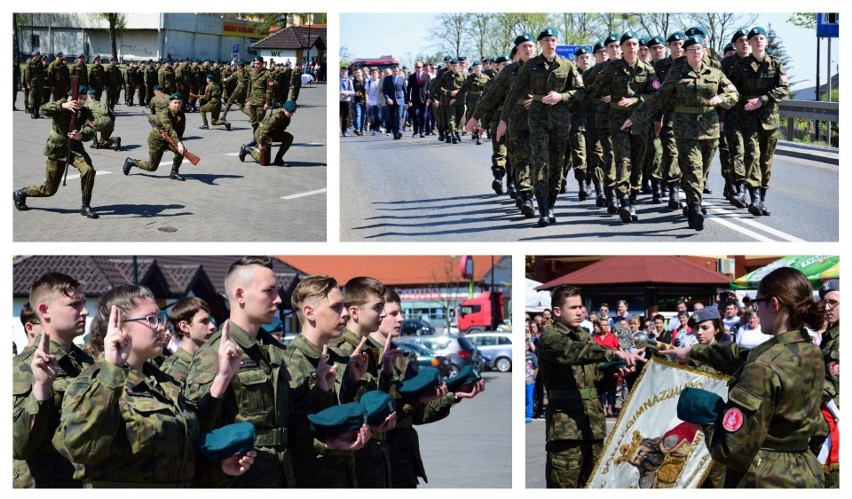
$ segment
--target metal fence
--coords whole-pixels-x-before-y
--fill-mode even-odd
[[[786,100],[779,103],[779,108],[780,116],[787,119],[786,134],[786,140],[793,140],[794,136],[794,120],[795,118],[811,121],[823,121],[828,122],[826,143],[831,143],[831,123],[839,123],[839,102],[828,102],[801,100]]]

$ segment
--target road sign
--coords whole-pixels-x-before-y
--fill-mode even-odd
[[[240,52],[240,44],[236,44],[236,43],[232,45],[232,53],[235,54],[239,54]]]
[[[817,37],[822,38],[839,38],[839,13],[818,13],[817,26]]]
[[[557,55],[573,60],[575,56],[576,51],[582,47],[589,51],[591,54],[591,48],[587,46],[575,45],[558,45],[556,48]]]

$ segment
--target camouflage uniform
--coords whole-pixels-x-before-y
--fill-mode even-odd
[[[599,396],[615,386],[615,377],[605,377],[597,370],[597,364],[615,359],[615,352],[598,345],[590,334],[581,328],[572,330],[558,322],[545,329],[539,341],[537,351],[541,376],[549,401],[546,412],[546,443],[547,456],[546,475],[548,488],[575,488],[585,486],[597,459],[601,455],[606,429],[604,415]]]
[[[822,404],[833,400],[838,409],[840,409],[840,389],[839,385],[840,377],[840,368],[839,364],[840,356],[840,324],[836,323],[824,332],[820,346],[825,367],[825,379],[822,391]],[[839,462],[823,466],[823,473],[826,488],[839,488]],[[823,409],[823,420],[816,438],[812,440],[811,448],[817,456],[822,444],[829,435],[829,430],[826,418],[833,417],[826,413],[828,409]]]
[[[587,115],[594,116],[594,120],[588,120],[589,127],[595,130],[594,134],[595,138],[591,146],[593,153],[593,176],[597,182],[603,184],[605,199],[598,198],[596,204],[602,207],[608,204],[610,213],[617,212],[614,195],[616,183],[616,174],[612,146],[612,142],[609,129],[609,105],[601,102],[599,97],[592,96],[589,90],[586,92],[586,106],[595,110]],[[608,60],[589,69],[582,77],[586,88],[590,89],[599,78],[606,67],[611,64],[619,62],[616,60]]]
[[[672,117],[674,108],[671,104],[657,117],[657,121],[662,121],[662,126],[659,136],[662,150],[659,176],[664,185],[668,186],[669,196],[669,202],[668,207],[673,210],[680,208],[679,193],[679,187],[682,175],[679,167],[677,146],[674,134]],[[668,56],[653,65],[659,81],[666,81],[673,64],[672,56]]]
[[[115,112],[105,104],[96,100],[87,100],[85,105],[91,112],[94,119],[92,125],[95,131],[100,133],[100,137],[95,136],[93,143],[99,148],[103,149],[112,147],[116,142],[111,137],[114,131],[115,119]]]
[[[230,486],[242,488],[257,487],[291,487],[295,484],[290,453],[287,446],[287,430],[292,401],[289,385],[289,377],[284,361],[284,347],[266,332],[260,331],[256,339],[232,322],[230,328],[231,341],[242,349],[242,360],[240,368],[234,376],[224,396],[218,400],[209,395],[210,386],[218,372],[218,352],[222,331],[215,332],[195,354],[183,387],[185,396],[196,404],[203,431],[208,431],[234,422],[249,421],[255,426],[257,434],[255,448],[257,455],[251,468],[242,476],[233,478]],[[217,462],[198,470],[199,482],[208,487],[215,487],[227,484],[230,478],[223,473]]]
[[[361,351],[367,354],[368,360],[367,371],[357,385],[353,386],[347,381],[345,371],[345,364],[360,342],[360,338],[352,331],[346,330],[341,337],[329,342],[329,351],[337,355],[336,361],[342,363],[338,368],[338,378],[341,383],[339,398],[341,403],[353,401],[358,401],[365,392],[378,389],[386,393],[390,391],[392,376],[388,376],[381,372],[380,366],[382,345],[370,338]],[[373,432],[372,437],[363,448],[356,451],[355,456],[357,482],[358,488],[388,488],[390,484],[390,461],[385,433]]]
[[[746,165],[746,176],[745,183],[753,200],[748,209],[754,216],[769,215],[764,204],[770,178],[774,153],[778,141],[777,128],[780,123],[778,103],[788,97],[789,83],[782,63],[777,59],[768,55],[761,61],[756,60],[752,54],[736,63],[729,76],[740,93],[740,99],[735,110],[742,113],[741,129],[743,136]],[[759,98],[763,105],[758,109],[751,111],[744,111],[744,105],[752,98]]]
[[[138,71],[139,71],[135,65],[130,64],[125,68],[124,79],[125,104],[129,106],[134,106],[134,94],[136,90]]]
[[[285,65],[285,69],[283,70],[281,75],[279,84],[281,89],[281,102],[287,102],[290,91],[293,71],[293,70],[289,65]]]
[[[178,384],[182,384],[186,378],[192,361],[193,355],[182,348],[178,348],[175,353],[167,357],[160,366],[161,371],[175,379]],[[186,338],[185,337],[183,341],[192,341]]]
[[[478,77],[472,72],[465,80],[458,92],[456,96],[456,101],[464,103],[469,115],[472,113],[482,95],[486,85],[491,80],[488,76],[481,73]],[[483,125],[477,121],[476,134]]]
[[[68,67],[62,59],[58,62],[55,60],[49,64],[47,75],[47,81],[52,91],[52,95],[51,100],[56,101],[66,96],[70,81],[70,72]]]
[[[325,449],[324,442],[314,439],[307,416],[337,404],[337,385],[327,393],[318,388],[314,374],[317,369],[322,351],[310,343],[304,336],[299,335],[288,345],[284,358],[289,376],[292,396],[292,409],[287,430],[288,436],[288,448],[293,456],[293,468],[296,481],[295,486],[301,488],[351,488],[357,485],[355,471],[355,451],[349,451]]]
[[[532,200],[532,186],[530,178],[531,144],[527,109],[523,105],[523,98],[510,101],[508,95],[525,63],[520,60],[501,71],[506,73],[508,87],[499,120],[507,124],[506,139],[507,143],[508,163],[513,174],[511,180],[516,187],[518,194],[516,204],[527,218],[533,217],[535,213]]]
[[[45,72],[41,60],[38,61],[30,60],[27,64],[25,76],[25,80],[29,88],[29,107],[35,112],[39,109],[42,103],[42,95],[41,90],[45,82]]]
[[[722,115],[724,126],[723,133],[727,151],[724,157],[720,149],[720,160],[722,161],[723,175],[735,192],[729,194],[736,197],[735,206],[741,208],[745,207],[744,197],[745,193],[744,184],[745,180],[744,149],[743,137],[741,127],[744,118],[741,114],[743,110],[735,107],[725,111]],[[736,63],[741,57],[736,53],[721,60],[721,70],[730,80],[730,74]]]
[[[457,93],[464,83],[465,79],[463,74],[459,69],[455,72],[449,70],[443,73],[435,88],[436,97],[439,99],[440,105],[439,110],[445,133],[445,142],[458,141],[455,136],[458,132],[458,120],[460,113],[460,109],[463,109],[464,103],[457,100],[451,105],[449,101],[456,98]],[[455,91],[456,95],[450,95]]]
[[[70,76],[78,76],[78,84],[84,86],[89,87],[88,72],[86,64],[79,60],[69,68],[69,82],[70,80]]]
[[[723,412],[714,425],[703,425],[707,445],[714,460],[727,465],[726,488],[746,488],[765,487],[784,488],[823,487],[822,468],[808,448],[810,440],[816,432],[821,418],[819,407],[824,368],[819,347],[813,345],[806,331],[792,330],[775,336],[750,350],[733,343],[693,346],[690,353],[691,360],[711,365],[715,369],[730,375],[728,399]]]
[[[181,395],[179,386],[174,379],[160,371],[150,363],[146,363],[141,372],[129,367],[118,367],[105,360],[101,360],[83,371],[68,388],[62,408],[62,421],[53,440],[54,446],[65,456],[76,464],[74,477],[83,481],[86,487],[188,487],[195,468],[195,454],[200,428],[193,406]]]
[[[586,181],[588,185],[590,180],[594,185],[596,198],[596,206],[602,207],[607,204],[602,190],[603,172],[604,150],[596,123],[599,104],[587,95],[582,105],[582,110],[577,112],[583,115],[585,134]],[[593,81],[593,74],[598,74],[605,62],[587,69],[582,75],[584,85],[588,86],[590,81]]]
[[[164,64],[158,71],[158,83],[165,94],[173,94],[176,90],[176,76],[174,68],[171,67]]]
[[[248,100],[246,106],[252,127],[254,133],[267,112],[264,106],[271,109],[273,105],[273,90],[274,82],[270,77],[270,73],[264,69],[259,71],[255,69],[251,72],[247,83],[248,87]]]
[[[156,171],[165,152],[169,150],[173,150],[174,154],[172,166],[174,172],[181,164],[183,160],[183,155],[179,154],[162,136],[159,130],[152,128],[148,138],[147,144],[149,149],[149,161],[137,160],[135,166],[146,171]],[[152,117],[162,129],[177,143],[181,141],[186,128],[186,118],[183,110],[174,115],[169,108]]]
[[[214,81],[209,84],[207,84],[204,93],[204,103],[199,109],[201,113],[202,120],[205,127],[208,123],[206,113],[210,111],[212,120],[212,125],[225,125],[225,121],[220,120],[220,114],[222,106],[221,98],[222,94],[220,85]]]
[[[243,108],[247,94],[247,86],[249,79],[248,71],[243,67],[239,67],[223,82],[227,85],[232,82],[235,82],[235,86],[230,93],[223,115],[223,119],[224,121],[229,110],[234,102],[237,102],[239,109]]]
[[[88,76],[89,88],[97,91],[96,99],[101,100],[102,93],[104,89],[106,75],[105,74],[105,68],[101,65],[100,60],[96,60],[90,67]]]
[[[191,81],[191,70],[185,61],[177,64],[174,70],[175,74],[175,79],[176,89],[184,98],[184,106],[185,108],[190,105],[190,96],[189,96]]]
[[[590,177],[587,172],[586,119],[586,107],[583,102],[575,102],[569,108],[571,115],[571,125],[566,145],[567,149],[564,158],[563,165],[561,194],[565,192],[568,172],[573,166],[575,180],[577,180],[579,189],[578,194],[581,201],[585,200],[588,195],[586,186],[590,183]],[[582,74],[579,79],[582,83]]]
[[[149,100],[148,105],[150,111],[152,115],[156,115],[164,111],[168,111],[169,99],[169,95],[163,92],[162,93],[155,95]]]
[[[158,85],[158,78],[157,71],[154,67],[154,63],[152,61],[151,63],[143,66],[142,71],[145,90],[145,103],[149,104],[154,95],[154,86]]]
[[[90,356],[75,345],[68,352],[58,343],[50,341],[50,354],[55,356],[59,367],[57,376],[52,385],[51,398],[41,402],[37,401],[32,394],[33,377],[31,365],[35,347],[29,346],[13,359],[13,488],[82,487],[81,482],[72,478],[74,471],[74,465],[59,454],[51,443],[51,439],[60,422],[60,412],[65,394],[70,383],[88,366],[94,362]],[[40,345],[40,336],[35,339],[34,345]]]
[[[292,75],[290,80],[291,92],[290,100],[297,101],[300,91],[302,83],[301,76],[303,72],[302,67],[297,65],[295,69],[292,71]]]
[[[545,225],[555,222],[553,211],[555,201],[561,187],[562,171],[570,124],[569,102],[581,102],[585,95],[582,80],[574,64],[557,54],[550,62],[541,54],[524,64],[513,83],[512,88],[507,96],[507,102],[522,102],[532,96],[532,102],[527,113],[530,136],[531,153],[530,158],[531,176],[534,180],[534,190],[540,214],[539,225]],[[554,105],[546,105],[540,101],[551,91],[561,93],[562,101]],[[507,115],[505,107],[502,114]]]
[[[107,103],[110,109],[113,109],[119,100],[120,92],[123,86],[123,77],[120,69],[117,64],[110,63],[105,69],[105,84],[107,91]]]
[[[496,130],[499,125],[500,118],[506,94],[510,89],[512,81],[509,76],[511,64],[488,82],[485,92],[474,107],[469,108],[471,117],[478,121],[486,120],[486,116],[490,116],[490,123],[488,123],[492,140],[491,170],[495,181],[502,186],[502,180],[507,172],[507,158],[506,136],[501,137],[500,141],[496,141]],[[511,172],[507,181],[507,189],[513,193],[514,187],[513,178]]]
[[[261,122],[255,133],[255,137],[258,147],[250,151],[250,156],[260,164],[261,147],[263,147],[266,155],[266,164],[270,164],[272,142],[282,142],[275,157],[274,164],[278,165],[283,164],[283,157],[289,149],[292,144],[294,139],[293,135],[286,131],[292,118],[287,117],[283,109],[274,110],[274,111]]]

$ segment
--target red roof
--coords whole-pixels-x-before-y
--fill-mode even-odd
[[[281,261],[309,275],[328,275],[335,278],[342,286],[351,278],[361,276],[369,276],[377,279],[386,285],[393,286],[434,283],[457,283],[466,282],[461,276],[458,259],[442,255],[438,256],[278,256]],[[491,255],[474,256],[474,280],[479,282],[491,268]],[[494,257],[495,265],[500,257]]]
[[[564,284],[582,286],[610,284],[621,285],[678,284],[699,285],[711,284],[727,287],[730,283],[730,278],[723,274],[703,268],[677,256],[611,256],[543,284],[537,289],[548,289]]]

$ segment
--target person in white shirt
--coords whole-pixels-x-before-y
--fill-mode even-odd
[[[753,348],[768,340],[770,337],[761,331],[759,315],[753,311],[749,311],[745,313],[746,324],[741,327],[737,333],[734,341],[745,348]]]

